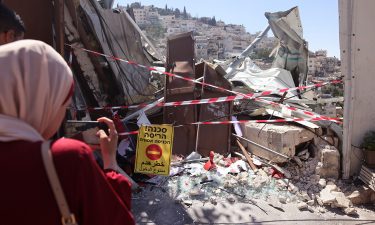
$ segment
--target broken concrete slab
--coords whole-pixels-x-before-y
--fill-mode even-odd
[[[288,156],[292,158],[295,154],[297,144],[298,145],[312,140],[316,135],[301,127],[293,125],[289,125],[285,124],[281,125],[275,124],[265,124],[248,123],[242,124],[242,128],[244,137],[261,145]],[[246,143],[245,144],[248,150],[254,154],[272,161],[276,163],[280,163],[287,162],[287,159],[278,156],[270,152],[268,152],[256,146]]]
[[[312,206],[308,206],[307,209],[312,213],[316,212],[315,211],[313,207]]]
[[[323,178],[331,178],[338,179],[339,175],[340,167],[340,155],[338,151],[335,147],[327,145],[320,145],[316,147],[320,148],[319,149],[318,152],[320,156],[320,161],[317,166],[316,169],[316,174],[318,174]]]
[[[318,207],[318,212],[323,214],[324,213],[328,212],[326,211],[328,210],[324,207]]]
[[[340,189],[337,185],[331,183],[333,182],[329,181],[325,188],[320,192],[316,199],[319,205],[322,206],[326,206],[330,205],[331,208],[339,208],[343,209],[344,213],[348,215],[355,215],[357,211],[353,210],[352,205],[353,205],[350,198],[345,196],[345,195]],[[353,196],[357,194],[356,192]]]
[[[319,205],[322,206],[323,206],[323,203],[322,199],[318,196],[317,195],[316,199]]]
[[[318,184],[320,188],[325,188],[326,186],[326,180],[323,178],[321,178],[318,183]]]
[[[327,145],[325,145],[321,152],[321,161],[325,167],[330,167],[339,168],[340,159],[340,155],[338,151],[335,147]]]
[[[328,205],[335,202],[336,198],[336,196],[334,195],[329,191],[325,189],[321,191],[320,194],[319,198],[323,206],[324,205]]]
[[[347,198],[351,200],[352,204],[357,205],[373,203],[374,205],[375,201],[375,191],[367,187],[363,186],[362,186],[358,188],[358,189],[348,193],[347,196]]]
[[[312,206],[315,204],[315,200],[309,200],[308,202],[307,200],[307,205]]]
[[[363,204],[367,203],[367,199],[369,198],[363,198],[363,197],[359,191],[357,190],[351,193],[351,194],[347,196],[349,200],[350,199],[353,203],[354,204]]]
[[[334,177],[335,177],[337,180],[339,176],[339,172],[337,168],[334,168],[324,167],[322,163],[319,162],[316,168],[316,173],[320,175],[320,176],[325,178]]]
[[[262,170],[258,170],[258,171],[257,175],[253,181],[253,184],[254,188],[258,189],[260,188],[269,181],[269,178],[267,174]],[[261,172],[262,171],[264,172]]]
[[[326,185],[325,189],[321,190],[324,191],[329,191],[327,192],[337,191],[338,189],[337,185],[333,184],[329,184],[327,185]]]
[[[297,207],[300,211],[301,210],[307,209],[308,205],[304,202],[302,202],[298,204]]]
[[[304,191],[304,193],[303,191],[300,195],[300,199],[301,197],[302,201],[306,202],[311,200],[311,199],[307,192]]]
[[[336,206],[334,207],[343,208],[349,208],[352,204],[350,200],[346,197],[344,193],[335,191],[332,191],[331,194],[335,196],[336,196],[336,200],[333,204]]]
[[[344,211],[345,214],[348,215],[357,215],[357,212],[355,208],[345,208]]]

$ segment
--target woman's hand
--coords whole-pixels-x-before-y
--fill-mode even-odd
[[[104,169],[110,169],[117,170],[118,168],[117,162],[116,159],[116,155],[118,139],[118,134],[114,125],[113,121],[105,117],[102,117],[96,120],[99,122],[105,123],[108,127],[109,129],[109,135],[108,135],[102,130],[97,131],[97,135],[99,138],[100,146],[103,159]]]

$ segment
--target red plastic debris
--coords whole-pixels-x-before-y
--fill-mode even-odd
[[[273,168],[271,168],[270,171],[272,177],[278,179],[284,178],[284,175],[277,170]]]
[[[204,169],[208,171],[211,170],[216,169],[216,166],[213,160],[214,156],[214,152],[212,151],[210,151],[209,157],[209,161],[205,163],[204,168]]]

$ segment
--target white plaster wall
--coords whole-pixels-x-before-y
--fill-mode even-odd
[[[340,42],[342,66],[342,73],[345,77],[345,98],[343,152],[343,178],[348,178],[352,175],[359,173],[361,163],[360,159],[362,156],[361,151],[353,147],[361,144],[364,134],[370,130],[375,130],[375,34],[375,0],[339,0],[340,26]]]

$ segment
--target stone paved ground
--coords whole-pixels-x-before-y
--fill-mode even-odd
[[[151,191],[147,188],[141,193],[133,195],[133,213],[138,224],[174,225],[193,224],[286,224],[335,224],[339,225],[354,224],[375,224],[375,215],[374,207],[370,208],[360,208],[356,207],[358,216],[353,217],[345,215],[341,210],[328,208],[328,211],[320,214],[319,207],[315,207],[313,212],[306,210],[301,212],[297,207],[297,203],[289,203],[283,204],[266,200],[259,199],[255,200],[257,206],[248,201],[236,196],[230,199],[218,199],[215,206],[209,201],[197,200],[188,201],[184,203],[193,203],[189,206],[170,197],[156,188]]]

